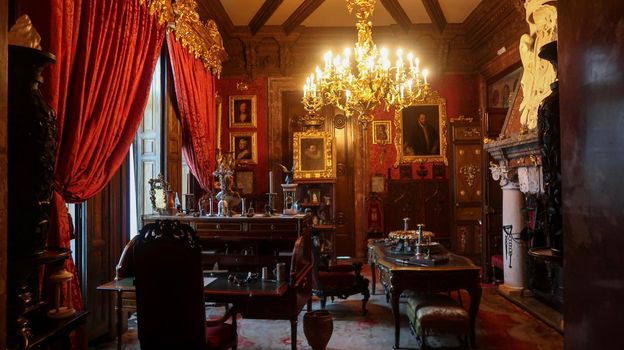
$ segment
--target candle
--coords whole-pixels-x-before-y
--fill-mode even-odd
[[[272,171],[269,171],[269,193],[273,193],[273,182]]]

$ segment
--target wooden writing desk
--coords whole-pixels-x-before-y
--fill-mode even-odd
[[[368,245],[368,256],[373,276],[373,287],[375,283],[375,269],[378,268],[380,272],[380,281],[383,285],[387,296],[390,300],[395,321],[395,349],[399,348],[400,336],[400,325],[399,302],[400,295],[406,290],[411,290],[417,292],[431,293],[453,291],[463,289],[470,294],[470,304],[469,313],[471,321],[471,330],[470,337],[471,345],[475,347],[475,322],[480,302],[482,290],[480,284],[480,267],[474,265],[470,259],[450,253],[449,263],[433,266],[423,266],[409,265],[399,262],[394,258],[405,259],[405,255],[396,255],[387,251],[388,247],[381,241],[369,240]]]
[[[310,301],[310,295],[300,294],[297,289],[284,282],[278,283],[259,280],[245,285],[239,286],[229,281],[226,274],[218,277],[204,287],[205,301],[231,303],[244,318],[261,319],[277,319],[290,320],[291,326],[292,349],[296,350],[297,326],[298,315],[305,303]],[[122,348],[122,292],[135,292],[134,277],[130,277],[115,281],[111,281],[96,288],[97,290],[113,292],[117,293],[116,311],[117,315],[117,350]],[[309,286],[307,277],[302,283]]]

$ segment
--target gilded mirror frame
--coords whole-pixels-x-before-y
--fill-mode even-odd
[[[394,143],[396,150],[396,158],[394,167],[407,163],[437,163],[441,162],[448,166],[447,151],[447,126],[446,103],[445,99],[440,97],[437,92],[433,92],[425,100],[407,107],[395,113],[394,121],[395,131]],[[436,132],[439,144],[437,146],[432,142],[434,146],[426,151],[415,151],[416,147],[411,147],[410,142],[416,143],[419,138],[413,135],[418,122],[419,114],[425,114],[429,125],[429,129],[433,128]],[[437,121],[431,125],[435,113]],[[409,131],[410,133],[409,137],[406,136]]]

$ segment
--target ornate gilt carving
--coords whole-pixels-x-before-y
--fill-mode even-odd
[[[524,98],[520,106],[522,131],[526,131],[537,128],[537,112],[540,104],[544,98],[550,94],[550,85],[556,78],[556,71],[549,62],[538,57],[539,51],[545,44],[557,40],[557,13],[555,5],[556,0],[527,0],[525,4],[526,12],[526,20],[529,25],[529,34],[523,34],[520,40],[519,49],[522,62],[524,68],[521,80],[521,85]]]
[[[172,4],[173,0],[140,0],[140,4],[143,4],[147,3],[150,15],[157,15],[159,24],[163,24],[172,20]]]
[[[222,39],[216,24],[212,19],[206,22],[201,21],[197,9],[197,4],[196,0],[178,0],[172,5],[174,17],[173,22],[170,26],[174,33],[176,40],[192,54],[197,58],[202,60],[205,67],[211,69],[213,73],[219,76],[222,69],[222,61],[227,58]]]

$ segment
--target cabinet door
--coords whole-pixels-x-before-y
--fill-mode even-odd
[[[483,191],[482,187],[483,177],[483,148],[481,140],[481,133],[479,125],[468,123],[458,123],[452,126],[452,151],[453,193],[454,207],[453,250],[472,259],[476,264],[481,264],[481,253],[482,249],[481,234],[481,227],[483,212]]]

